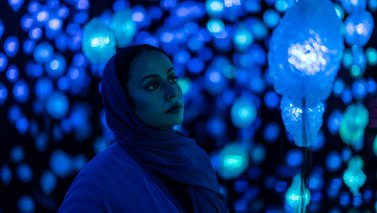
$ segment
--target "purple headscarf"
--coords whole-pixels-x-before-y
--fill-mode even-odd
[[[208,154],[201,148],[197,145],[195,141],[182,133],[172,128],[165,130],[161,130],[150,127],[143,123],[136,115],[132,109],[131,105],[117,77],[115,67],[116,53],[107,63],[103,73],[102,90],[102,99],[106,115],[106,121],[108,126],[114,134],[117,142],[131,153],[135,160],[157,174],[164,176],[186,185],[190,195],[195,212],[228,212],[223,196],[219,191],[216,175],[210,162]]]

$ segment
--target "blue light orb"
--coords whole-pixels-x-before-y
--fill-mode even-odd
[[[61,150],[56,150],[51,154],[50,163],[50,167],[53,173],[57,176],[61,178],[64,178],[70,175],[72,171],[72,161],[70,156],[63,151]]]
[[[377,156],[377,134],[374,138],[373,143],[373,151],[376,156]]]
[[[24,159],[25,153],[22,147],[18,145],[13,147],[12,148],[10,152],[10,158],[14,163],[18,163],[22,161]]]
[[[29,35],[30,39],[35,40],[33,41],[39,40],[42,36],[42,32],[41,28],[37,27],[34,28],[29,31]]]
[[[343,116],[340,110],[336,109],[333,111],[332,111],[328,118],[327,124],[329,131],[332,135],[336,135],[338,132],[340,127],[341,121]]]
[[[1,19],[0,21],[0,40],[2,38],[5,28],[3,23]]]
[[[29,127],[29,122],[26,117],[23,116],[17,120],[15,125],[18,131],[21,135],[24,135],[27,131]]]
[[[280,19],[280,17],[279,13],[274,10],[268,9],[270,10],[266,10],[263,15],[263,20],[266,26],[271,29],[275,28],[278,23]]]
[[[361,10],[365,10],[367,5],[367,0],[341,0],[341,4],[343,9],[349,14],[352,14]]]
[[[17,175],[20,181],[25,182],[23,183],[29,182],[31,181],[33,177],[33,173],[31,168],[28,164],[22,163],[17,168]]]
[[[224,2],[219,0],[206,0],[205,7],[207,12],[209,16],[214,17],[219,17],[223,14],[224,10]]]
[[[5,84],[4,86],[4,84],[0,82],[0,105],[2,105],[4,103],[8,96],[8,90],[7,88]]]
[[[27,55],[31,54],[34,50],[35,45],[35,41],[34,41],[30,39],[26,39],[25,41],[24,39],[23,47],[24,53]]]
[[[308,190],[306,186],[303,186],[303,194],[301,194],[301,176],[299,175],[295,175],[291,184],[285,194],[285,201],[288,206],[293,209],[294,212],[298,212],[302,209],[306,209],[306,208],[309,203],[311,199],[311,194],[309,188]],[[303,202],[304,206],[301,206],[302,200],[303,198],[304,200]]]
[[[264,139],[267,143],[271,143],[277,140],[280,134],[280,128],[278,124],[274,122],[272,122],[267,124],[263,131],[263,135]]]
[[[19,47],[19,43],[18,38],[14,36],[11,36],[7,38],[4,43],[4,50],[8,57],[12,58],[17,54]]]
[[[132,11],[128,9],[124,9],[126,10],[120,10],[115,12],[112,18],[110,25],[110,27],[113,31],[115,35],[116,41],[116,45],[119,47],[124,47],[128,45],[132,40],[136,32],[136,25],[134,21],[132,19]]]
[[[372,15],[367,11],[365,10],[361,10],[354,13],[347,17],[344,24],[345,24],[345,38],[346,42],[350,45],[357,45],[361,47],[365,45],[368,41],[372,33],[374,27],[374,23]]]
[[[336,13],[333,4],[329,1],[300,0],[287,10],[271,37],[268,58],[269,67],[275,90],[281,94],[287,96],[295,102],[300,102],[304,97],[308,105],[314,105],[319,102],[327,99],[331,92],[333,82],[340,66],[341,57],[344,46],[342,36],[340,32],[341,22]]]
[[[44,171],[41,176],[40,180],[40,184],[42,191],[46,194],[51,194],[53,192],[57,185],[57,179],[55,175],[52,172],[48,171]]]
[[[64,94],[60,92],[55,92],[49,97],[48,98],[46,104],[46,109],[49,114],[52,118],[59,119],[61,119],[66,116],[67,113],[69,108],[69,101],[65,94]]]
[[[339,153],[335,151],[332,151],[327,155],[326,160],[326,167],[330,172],[334,172],[339,170],[342,164],[341,157]]]
[[[34,58],[37,63],[44,64],[51,60],[52,56],[53,58],[54,51],[52,45],[46,41],[44,41],[40,43],[35,47],[35,49],[33,53]]]
[[[64,72],[66,68],[66,60],[63,55],[59,54],[55,54],[51,59],[50,61],[46,63],[46,71],[49,76],[53,78],[56,78],[61,76]]]
[[[372,47],[370,47],[366,49],[366,51],[367,61],[369,65],[373,66],[377,65],[377,49]]]
[[[250,159],[252,163],[258,165],[260,164],[265,160],[266,154],[266,150],[264,145],[259,143],[260,144],[255,143],[254,145],[253,143],[250,149]]]
[[[11,64],[7,70],[6,75],[7,79],[11,82],[15,82],[18,79],[19,75],[19,70],[17,66],[12,64],[12,66]]]
[[[35,211],[35,204],[34,200],[31,196],[27,195],[24,195],[20,197],[18,201],[18,208],[20,212],[26,213],[30,213]]]
[[[187,65],[188,71],[190,71],[192,73],[198,73],[202,72],[205,66],[204,62],[201,59],[197,58],[192,58],[188,61]]]
[[[227,85],[227,81],[223,73],[219,72],[218,71],[214,69],[210,69],[210,70],[206,72],[205,77],[205,83],[204,85],[207,90],[213,95],[221,94]]]
[[[226,130],[226,125],[224,119],[218,116],[215,116],[208,121],[207,126],[208,132],[213,136],[219,136],[223,134]]]
[[[10,182],[12,178],[12,174],[10,168],[5,164],[3,164],[2,168],[0,170],[0,176],[1,180],[4,185],[9,185]]]
[[[6,55],[0,52],[0,72],[4,71],[6,68],[8,63],[8,59]]]
[[[268,108],[273,109],[277,107],[279,103],[280,99],[279,97],[275,92],[269,91],[268,93],[267,91],[264,97],[264,100],[265,104]]]
[[[293,5],[293,1],[289,0],[275,0],[275,6],[276,10],[280,12],[284,12],[290,7]]]
[[[23,5],[24,1],[25,0],[8,0],[8,3],[11,7],[13,11],[14,12],[18,12],[22,5]]]
[[[85,25],[83,30],[82,47],[84,53],[91,63],[98,64],[107,62],[110,57],[116,52],[116,39],[114,34],[111,30],[107,28],[106,24],[99,18],[94,18]]]
[[[246,20],[246,23],[251,31],[253,38],[255,38],[255,40],[259,40],[260,41],[264,39],[265,39],[268,34],[268,30],[263,21],[260,20],[256,18],[254,18]]]
[[[344,10],[343,9],[340,5],[336,4],[335,3],[335,8],[337,15],[341,21],[342,20],[343,20],[345,13],[344,15]]]
[[[292,167],[298,166],[302,164],[303,158],[303,154],[299,151],[301,150],[296,149],[292,149],[291,151],[290,149],[286,155],[286,161],[289,166]]]
[[[235,46],[236,50],[241,51],[243,51],[247,49],[253,41],[253,37],[249,29],[244,26],[240,25],[242,26],[238,26],[235,30],[235,32],[233,35],[233,43]]]
[[[345,85],[345,84],[343,80],[339,78],[340,79],[336,79],[333,86],[333,93],[336,97],[337,96],[341,95],[344,89]]]
[[[15,97],[16,101],[20,103],[24,103],[28,100],[29,96],[29,88],[26,82],[23,79],[19,79],[15,84],[13,88],[13,96]]]
[[[50,97],[53,91],[53,83],[50,78],[39,78],[35,84],[35,93],[38,99],[42,100],[46,100],[49,96]]]
[[[220,34],[220,33],[224,32],[225,28],[225,26],[223,22],[219,19],[210,19],[207,23],[207,28],[216,38],[216,34]]]
[[[297,104],[293,103],[290,99],[283,95],[280,107],[282,111],[282,115],[283,121],[287,131],[293,136],[296,145],[302,147],[311,146],[315,142],[319,132],[323,120],[322,118],[325,108],[323,103],[319,103],[315,105],[306,105],[305,109],[302,108],[302,104]],[[305,123],[306,138],[303,138],[303,122]],[[303,120],[303,111],[304,110],[305,117]]]
[[[245,97],[241,96],[235,100],[231,108],[231,118],[233,125],[237,127],[238,128],[245,128],[250,126],[254,121],[257,115],[257,110],[255,105],[251,99],[245,96]]]
[[[220,164],[219,165],[218,172],[220,176],[221,177],[226,180],[233,179],[241,175],[247,168],[249,164],[249,154],[247,148],[242,143],[236,142],[235,142],[227,144],[220,152],[219,155],[219,160]]]
[[[51,39],[55,38],[58,34],[62,32],[63,22],[61,19],[57,18],[52,18],[47,22],[46,27],[46,37],[50,39]]]
[[[363,79],[359,79],[355,81],[354,81],[352,85],[352,90],[353,96],[354,96],[356,100],[362,101],[366,96],[368,92],[367,89],[367,85],[365,80]]]
[[[363,48],[355,45],[355,46],[352,47],[352,61],[351,65],[350,70],[351,77],[355,78],[359,78],[362,77],[366,69],[367,65],[367,60],[366,55]]]

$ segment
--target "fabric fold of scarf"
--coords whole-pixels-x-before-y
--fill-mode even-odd
[[[159,130],[148,126],[141,121],[134,113],[117,77],[115,67],[116,54],[109,60],[104,69],[102,83],[102,99],[105,111],[107,124],[114,134],[117,142],[132,153],[138,159],[134,159],[144,165],[157,174],[165,176],[188,186],[189,192],[195,212],[228,212],[223,195],[219,191],[217,179],[214,171],[211,165],[208,154],[200,147],[196,144],[195,140],[172,128],[167,130]]]

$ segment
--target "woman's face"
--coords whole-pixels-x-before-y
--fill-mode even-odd
[[[130,79],[127,85],[127,88],[130,98],[134,105],[134,112],[145,124],[158,129],[166,129],[179,124],[183,121],[184,105],[182,90],[177,81],[177,76],[173,65],[167,56],[157,51],[149,50],[148,51],[135,58],[130,67]],[[175,112],[165,112],[175,104],[181,105],[181,108]]]

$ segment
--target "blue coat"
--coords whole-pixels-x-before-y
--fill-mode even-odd
[[[163,213],[176,212],[182,212],[182,206],[175,200],[170,192],[156,182],[154,178],[143,170],[127,153],[119,144],[115,142],[106,149],[93,158],[87,165],[82,168],[70,187],[58,212],[64,213],[73,212],[79,212],[81,213],[88,212],[92,213],[97,212],[126,212],[130,213],[151,212],[159,212]]]

